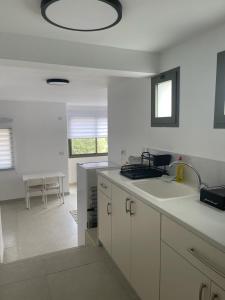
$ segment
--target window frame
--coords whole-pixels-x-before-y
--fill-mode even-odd
[[[225,129],[225,116],[224,112],[225,106],[225,90],[224,86],[225,72],[225,51],[224,51],[217,53],[217,61],[216,82],[215,102],[214,117],[214,129]]]
[[[13,128],[11,127],[5,126],[7,127],[3,126],[4,127],[0,126],[0,129],[5,129],[10,131],[10,138],[11,154],[10,152],[11,156],[11,167],[2,169],[3,168],[0,168],[0,172],[14,171],[15,169],[15,165],[14,150],[13,134]]]
[[[179,119],[180,97],[180,67],[176,67],[176,68],[170,70],[159,74],[151,78],[151,127],[179,127]],[[156,106],[156,85],[167,81],[172,81],[172,116],[170,117],[157,117],[155,116]]]
[[[99,153],[95,152],[97,153],[80,154],[73,154],[72,151],[72,141],[73,139],[68,139],[69,156],[69,158],[74,158],[89,157],[93,157],[108,156],[108,152],[104,153]],[[98,150],[97,139],[98,139],[97,137],[93,137],[95,138],[96,150],[97,152]],[[107,137],[106,137],[107,139],[109,138]],[[102,137],[98,137],[100,138]],[[77,138],[73,138],[75,139]],[[79,139],[78,137],[77,139]]]

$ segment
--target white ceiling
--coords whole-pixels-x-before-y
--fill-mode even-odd
[[[36,101],[41,101],[64,102],[79,105],[107,105],[107,84],[109,75],[92,70],[66,67],[51,67],[47,66],[37,67],[23,67],[1,66],[0,64],[0,100]],[[46,78],[65,78],[70,80],[70,84],[65,86],[50,86],[46,84]]]
[[[67,40],[86,43],[111,46],[121,48],[141,50],[158,51],[167,48],[184,40],[198,33],[206,30],[225,21],[225,0],[121,0],[124,8],[124,16],[122,22],[114,28],[100,32],[90,33],[72,32],[57,28],[49,24],[41,17],[40,10],[40,4],[41,0],[8,0],[6,1],[0,0],[0,31],[3,32],[13,33]]]
[[[128,49],[154,51],[161,51],[195,35],[219,24],[225,22],[225,0],[121,0],[124,9],[122,22],[115,27],[105,31],[88,33],[68,31],[52,26],[43,19],[40,12],[40,6],[41,0],[0,0],[0,32],[28,35],[38,37],[44,37],[59,40],[63,40]],[[118,74],[114,71],[101,71],[71,67],[56,66],[18,65],[14,62],[14,66],[0,63],[0,100],[50,101],[71,103],[79,105],[107,105],[107,84],[109,76],[133,76],[130,74]],[[69,79],[71,83],[67,86],[48,86],[45,81],[50,77],[60,77]]]

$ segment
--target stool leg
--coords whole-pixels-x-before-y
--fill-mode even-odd
[[[60,184],[57,190],[57,196],[59,200],[59,203],[61,206],[62,202],[62,197],[60,188]]]
[[[65,199],[64,195],[65,197],[64,192],[64,178],[63,176],[61,182],[62,180],[62,195],[63,205],[65,203]]]
[[[25,182],[25,190],[26,194],[25,197],[26,209],[30,209],[30,198],[29,191],[28,182]]]
[[[29,209],[31,208],[30,201],[30,196],[29,192],[27,192],[26,197],[26,208]]]
[[[47,197],[47,192],[45,190],[45,208],[47,208],[47,200],[48,202]]]
[[[46,198],[45,194],[45,190],[43,190],[42,193],[42,201],[44,205],[44,208],[47,208]]]
[[[29,205],[28,192],[26,192],[26,196],[25,200],[26,204],[26,209],[29,209]]]

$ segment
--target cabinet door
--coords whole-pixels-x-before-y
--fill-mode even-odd
[[[225,300],[225,290],[223,290],[213,283],[212,282],[211,293],[211,300]]]
[[[138,200],[134,200],[131,206],[132,210],[131,225],[131,284],[136,291],[139,296],[142,300],[158,300],[159,298],[160,255],[160,214],[150,207]]]
[[[129,194],[119,188],[115,186],[112,186],[112,245],[112,257],[115,262],[125,276],[129,280],[130,278],[130,220],[129,205],[130,199]]]
[[[162,242],[161,245],[161,286],[160,288],[161,300],[209,300],[210,286],[210,280],[206,277],[172,249],[168,246]]]
[[[104,194],[100,191],[98,193],[98,233],[99,239],[103,245],[106,250],[107,250],[110,255],[111,253],[111,200]]]

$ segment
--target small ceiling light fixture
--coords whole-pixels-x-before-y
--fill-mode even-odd
[[[55,78],[51,78],[46,80],[47,84],[52,85],[56,85],[60,86],[69,84],[70,82],[70,81],[66,79]]]
[[[110,28],[114,26],[120,22],[122,18],[122,6],[119,0],[42,0],[41,5],[41,12],[44,19],[53,25],[64,29],[76,31],[88,32],[104,30]]]

